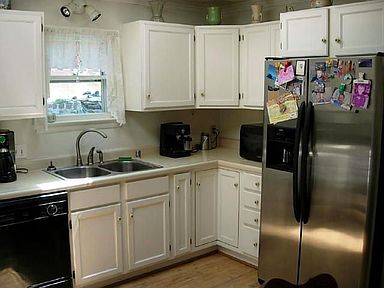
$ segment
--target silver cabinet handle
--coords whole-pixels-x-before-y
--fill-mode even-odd
[[[178,184],[176,187],[177,190],[180,190],[180,186]]]
[[[323,44],[327,43],[327,40],[325,38],[323,38],[321,39],[322,43],[325,43]]]
[[[256,200],[254,203],[257,205],[259,205],[259,200]]]
[[[256,247],[257,247],[257,243],[253,243],[253,246]]]
[[[258,223],[259,220],[257,218],[253,220],[255,221],[253,222]]]
[[[234,187],[238,188],[236,187],[238,187],[238,183],[234,183]]]
[[[341,43],[341,39],[340,38],[336,38],[335,41],[336,43],[340,44]]]
[[[260,183],[259,182],[255,182],[255,186],[258,187],[260,186]]]

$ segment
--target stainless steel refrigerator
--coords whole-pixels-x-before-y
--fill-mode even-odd
[[[264,127],[262,191],[261,227],[258,277],[261,283],[275,278],[282,279],[296,285],[301,285],[320,274],[330,275],[337,283],[339,288],[378,288],[375,283],[375,269],[381,269],[384,242],[378,231],[382,223],[383,207],[376,207],[384,202],[381,195],[383,169],[381,152],[383,128],[384,68],[383,55],[370,55],[332,59],[327,58],[266,60]],[[288,93],[294,93],[298,104],[297,118],[272,124],[267,106],[272,97],[279,97]],[[354,98],[355,80],[360,78],[370,85],[368,102],[364,103]],[[291,64],[296,77],[286,84],[277,84],[276,75]]]

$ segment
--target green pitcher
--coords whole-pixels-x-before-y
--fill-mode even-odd
[[[219,7],[208,7],[207,9],[207,13],[206,18],[207,24],[214,25],[220,24],[222,19],[221,8]]]

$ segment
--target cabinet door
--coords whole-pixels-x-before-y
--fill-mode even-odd
[[[239,72],[239,32],[238,28],[219,28],[215,27],[209,28],[196,27],[196,100],[197,106],[203,107],[206,106],[238,106],[239,96],[238,78]]]
[[[328,56],[328,8],[318,8],[316,9],[304,10],[300,11],[290,12],[280,14],[282,51],[281,49],[282,56],[286,57],[323,56]]]
[[[271,53],[267,56],[276,57],[280,57],[281,54],[280,47],[280,23],[274,23],[269,25],[270,29],[271,43]]]
[[[82,284],[99,280],[109,277],[117,275],[122,272],[123,268],[122,261],[121,208],[119,204],[109,206],[81,211],[71,214],[74,267],[76,273],[75,284]]]
[[[145,43],[145,83],[144,108],[179,107],[194,106],[194,28],[171,26],[145,25],[145,35],[144,39]]]
[[[378,3],[360,3],[357,5],[353,5],[341,7],[335,6],[330,10],[331,16],[331,39],[331,53],[334,55],[350,55],[375,53],[384,51],[384,2]]]
[[[1,89],[0,98],[0,120],[7,119],[42,117],[44,115],[43,102],[43,64],[42,55],[43,51],[42,32],[42,14],[34,12],[6,11],[0,9],[0,85]]]
[[[191,229],[191,193],[190,184],[191,178],[190,173],[184,173],[173,176],[173,185],[171,207],[172,214],[173,246],[174,255],[180,255],[190,251]]]
[[[218,176],[218,240],[233,246],[238,247],[239,209],[239,173],[237,172],[219,169]]]
[[[240,51],[241,59],[240,65],[241,69],[240,73],[241,83],[241,95],[242,97],[241,102],[242,106],[247,106],[263,108],[264,96],[264,65],[265,57],[271,54],[271,37],[270,30],[268,25],[260,25],[256,26],[253,26],[242,28],[240,32],[242,38]]]
[[[207,243],[212,242],[217,240],[217,170],[215,169],[209,170],[196,172],[196,247]]]
[[[129,256],[130,268],[132,269],[154,263],[169,257],[170,244],[169,239],[169,194],[129,202],[127,203],[128,219],[128,226]]]

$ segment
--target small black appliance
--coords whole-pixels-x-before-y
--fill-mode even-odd
[[[16,175],[15,154],[14,132],[9,130],[0,130],[0,183],[3,183],[16,181],[17,177]]]
[[[191,155],[191,150],[189,149],[190,145],[186,145],[193,139],[190,136],[190,124],[185,124],[181,122],[170,122],[161,124],[160,129],[160,155],[169,157],[174,158],[186,157]]]
[[[262,162],[263,135],[263,123],[258,123],[254,124],[247,124],[241,125],[240,134],[240,156],[243,158],[259,162]]]

